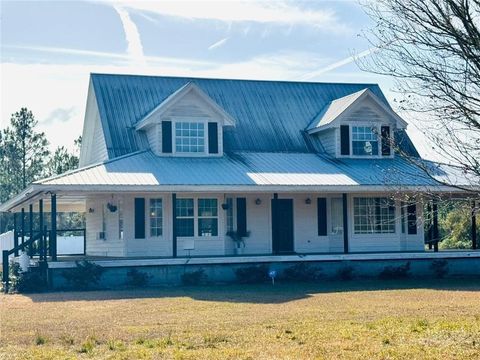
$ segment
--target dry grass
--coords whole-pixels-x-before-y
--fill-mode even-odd
[[[1,336],[0,359],[68,359],[73,358],[136,359],[352,359],[480,359],[480,283],[475,280],[440,280],[427,283],[410,280],[400,282],[358,281],[354,282],[317,284],[200,287],[196,288],[163,288],[135,291],[131,290],[1,296]]]

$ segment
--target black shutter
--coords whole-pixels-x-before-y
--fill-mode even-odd
[[[209,122],[208,125],[208,152],[213,154],[217,154],[218,152],[218,131],[217,126],[218,126],[216,122]]]
[[[327,234],[327,213],[326,198],[317,198],[317,210],[318,232],[318,236],[326,236]]]
[[[341,125],[340,127],[341,147],[341,155],[350,155],[350,141],[349,126],[347,125]]]
[[[135,224],[134,233],[136,239],[144,239],[145,237],[145,198],[135,198],[134,203],[134,212],[135,210],[134,216]]]
[[[390,156],[391,154],[390,134],[390,127],[388,126],[381,126],[381,142],[382,140],[381,146],[382,152],[382,156]]]
[[[409,235],[413,235],[417,234],[417,219],[416,208],[416,204],[409,204],[407,207],[407,213],[408,233]]]
[[[247,232],[247,228],[246,209],[246,198],[238,198],[236,199],[237,221],[237,233],[241,236],[245,236]]]
[[[172,153],[172,125],[171,121],[163,121],[162,124],[162,152],[165,153]]]

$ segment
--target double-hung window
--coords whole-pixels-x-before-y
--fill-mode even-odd
[[[150,199],[149,206],[150,231],[150,236],[155,237],[162,236],[163,230],[163,216],[162,203],[162,199],[156,198],[154,199]]]
[[[176,153],[205,153],[205,124],[202,122],[175,122],[175,149]]]
[[[217,199],[198,199],[198,236],[218,236],[218,203]]]
[[[383,197],[368,197],[362,198],[356,197],[354,200],[354,234],[374,234],[395,233],[395,202],[391,199]]]
[[[190,237],[194,236],[194,200],[190,198],[191,199],[176,199],[176,229],[178,237]]]
[[[379,149],[378,132],[376,128],[371,126],[352,126],[352,154],[358,156],[375,156],[379,154],[378,149]]]

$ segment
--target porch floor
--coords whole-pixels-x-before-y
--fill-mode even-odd
[[[274,255],[270,254],[210,256],[180,257],[117,257],[93,256],[59,256],[57,261],[48,261],[48,268],[70,268],[76,266],[75,261],[87,260],[104,267],[152,266],[165,265],[196,265],[219,264],[258,263],[283,262],[308,261],[359,261],[382,260],[406,260],[439,259],[480,258],[480,250],[445,250],[436,252],[429,251],[415,252],[351,253],[347,254],[341,253],[321,253]]]

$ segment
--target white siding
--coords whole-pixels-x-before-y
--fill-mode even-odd
[[[102,207],[109,202],[115,202],[109,197],[97,197],[92,199],[87,199],[86,204],[86,251],[87,255],[102,256],[125,256],[125,241],[119,238],[118,221],[118,211],[114,213],[107,210],[105,213],[106,215],[106,239],[99,239],[99,234],[102,230]],[[89,208],[94,211],[90,213]]]
[[[204,100],[197,94],[193,91],[191,91],[186,94],[174,104],[163,114],[162,118],[167,119],[170,117],[191,117],[216,119],[216,114],[210,106],[206,104]]]
[[[271,203],[272,195],[268,194],[260,194],[256,195],[252,195],[246,196],[247,228],[251,235],[245,239],[245,247],[244,254],[269,254],[272,252],[271,237]],[[261,200],[260,205],[255,204],[257,198]]]
[[[160,155],[162,150],[161,145],[161,124],[154,124],[150,126],[145,130],[145,131],[149,144],[149,146],[153,153],[157,155]]]
[[[105,139],[95,94],[91,82],[90,84],[88,94],[86,111],[85,115],[84,126],[82,134],[82,142],[80,154],[79,167],[81,167],[107,160],[108,156]]]
[[[331,128],[317,134],[318,137],[326,153],[331,154],[329,155],[335,156],[336,152],[336,133],[338,132],[336,128]]]

